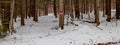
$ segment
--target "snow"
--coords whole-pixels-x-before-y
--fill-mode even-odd
[[[17,18],[17,22],[15,22],[14,27],[15,25],[15,30],[18,32],[12,35],[10,35],[3,39],[0,39],[0,45],[93,45],[99,43],[104,43],[109,42],[120,41],[120,23],[119,23],[120,21],[119,20],[115,21],[117,20],[113,20],[110,22],[105,21],[105,19],[106,18],[102,17],[102,13],[100,11],[100,20],[101,24],[97,27],[96,28],[95,24],[79,21],[74,21],[75,24],[78,24],[78,26],[72,25],[73,24],[65,25],[65,29],[61,30],[58,26],[59,26],[58,23],[59,22],[57,17],[57,19],[55,19],[53,14],[49,14],[48,16],[41,16],[37,19],[39,19],[39,22],[35,22],[31,20],[34,18],[26,19],[25,18],[26,25],[24,26],[20,26],[20,18]],[[93,18],[89,19],[88,18],[86,14],[83,16],[87,17],[83,19],[85,20],[91,20],[95,18],[93,17],[92,16],[93,16],[93,12],[92,14],[91,12],[91,17]],[[116,45],[120,45],[120,44],[116,44]],[[112,13],[113,15],[115,14],[113,13]],[[117,26],[116,24],[117,21]]]

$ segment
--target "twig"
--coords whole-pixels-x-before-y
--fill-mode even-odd
[[[98,29],[103,30],[103,29],[97,26],[96,26]]]

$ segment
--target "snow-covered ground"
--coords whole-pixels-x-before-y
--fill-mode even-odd
[[[114,19],[110,22],[105,21],[105,18],[103,18],[101,13],[100,12],[101,16],[100,14],[100,20],[101,24],[97,27],[96,28],[95,24],[85,22],[81,21],[75,21],[73,22],[79,26],[71,25],[73,24],[65,25],[65,29],[61,30],[62,29],[58,28],[58,19],[55,19],[53,15],[54,14],[50,14],[47,16],[40,16],[39,18],[39,22],[36,22],[38,23],[32,21],[32,17],[31,19],[26,19],[26,25],[21,27],[20,24],[20,19],[18,18],[16,23],[15,21],[15,30],[18,32],[12,35],[10,35],[3,39],[0,39],[0,45],[93,45],[99,43],[113,42],[120,41],[120,21],[118,20],[119,21],[114,20]],[[94,18],[91,13],[91,18],[92,16],[91,21],[93,17]],[[85,21],[88,18],[84,18]],[[120,43],[119,43],[115,45],[120,45]],[[113,13],[112,13],[113,15],[115,14]],[[86,14],[85,16],[87,16]]]

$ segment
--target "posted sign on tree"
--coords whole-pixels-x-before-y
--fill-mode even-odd
[[[59,12],[59,15],[63,15],[64,13],[63,9],[62,11],[61,9]]]
[[[59,0],[59,27],[61,27],[61,29],[64,29],[64,17],[63,4],[63,0]]]

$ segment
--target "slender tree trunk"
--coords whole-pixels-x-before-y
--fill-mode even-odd
[[[13,14],[14,18],[13,16],[15,23],[16,21],[16,20],[18,13],[18,9],[16,1],[17,2],[16,0],[15,0],[14,9],[15,9]]]
[[[105,17],[105,0],[103,0],[103,17]]]
[[[45,0],[45,15],[48,15],[48,2],[49,1]]]
[[[97,25],[95,26],[98,26],[100,24],[99,19],[99,0],[94,0],[94,4],[95,14],[95,21]]]
[[[107,0],[106,3],[106,13],[107,17],[106,21],[110,22],[111,20],[111,0]]]
[[[56,19],[57,17],[57,9],[56,4],[56,0],[54,0],[54,5],[53,10],[54,8],[54,15]]]
[[[120,19],[120,0],[116,0],[116,19]]]
[[[108,2],[107,1],[109,0],[105,0],[105,7],[106,5],[105,10],[105,15],[109,14],[108,13],[108,9],[107,8],[108,4],[107,6]]]
[[[85,0],[83,0],[83,8],[84,8],[83,12],[85,15]]]
[[[31,15],[31,5],[29,0],[27,0],[27,10],[28,16],[30,19]]]
[[[38,0],[34,0],[34,6],[33,4],[34,8],[34,10],[35,16],[34,14],[33,20],[36,22],[38,22],[38,2],[37,4]]]
[[[28,4],[27,0],[25,0],[26,4],[25,3],[26,7],[26,20],[28,16]]]
[[[72,21],[74,18],[73,11],[73,7],[72,0],[70,0],[70,10],[69,8],[70,12],[70,14]]]
[[[22,7],[21,5],[21,26],[24,26],[25,24],[24,17],[25,19],[25,0],[22,0],[21,3]]]
[[[64,15],[68,14],[66,12],[66,2],[65,1],[67,0],[63,0],[63,3]]]
[[[81,9],[81,19],[83,19],[84,9],[84,0],[82,0]]]
[[[79,6],[79,1],[78,0],[74,0],[75,2],[74,1],[75,6],[74,4],[75,8],[75,17],[79,19],[80,15]]]
[[[13,21],[14,17],[13,19],[14,15],[14,10],[15,6],[14,8],[15,4],[15,0],[12,0],[11,7],[11,14],[10,19],[11,17],[10,23],[10,27],[9,25],[11,34],[14,32],[15,34],[14,25],[14,19]]]

